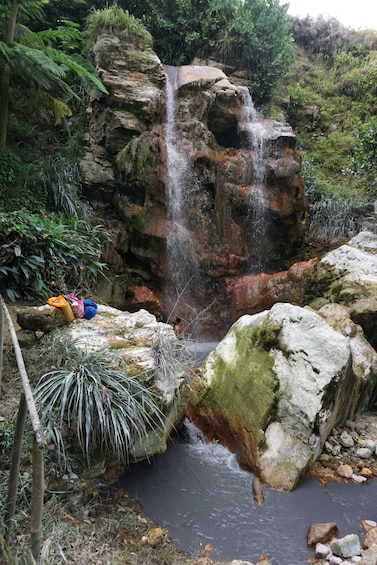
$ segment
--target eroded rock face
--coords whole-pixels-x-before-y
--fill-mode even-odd
[[[324,311],[321,316],[309,308],[277,303],[268,311],[241,317],[202,366],[198,382],[193,391],[189,412],[190,417],[209,438],[218,438],[236,453],[240,464],[252,470],[268,485],[291,491],[305,475],[311,464],[320,454],[325,441],[333,427],[352,417],[366,403],[377,377],[377,354],[366,341],[344,311]],[[325,319],[325,315],[332,319],[332,326]]]
[[[67,322],[61,310],[61,309],[53,307],[47,304],[40,306],[35,306],[20,308],[17,312],[17,322],[22,329],[36,331],[47,332],[54,328],[67,325]]]
[[[240,277],[231,281],[228,291],[232,298],[232,322],[236,321],[241,316],[247,314],[253,314],[267,309],[277,302],[287,302],[297,305],[301,305],[303,300],[305,284],[305,280],[309,277],[313,277],[318,259],[315,258],[308,261],[295,263],[288,270],[271,274],[262,273],[258,275]]]
[[[292,129],[286,124],[260,118],[263,128],[265,155],[263,160],[265,189],[263,189],[264,215],[269,226],[261,249],[251,226],[250,195],[257,181],[253,145],[246,141],[248,127],[245,123],[244,100],[247,89],[232,83],[221,69],[209,66],[194,65],[179,67],[175,85],[177,150],[184,156],[196,180],[196,189],[190,192],[185,213],[186,228],[195,243],[196,251],[195,265],[190,265],[190,269],[196,272],[190,299],[198,312],[213,302],[212,317],[223,327],[231,321],[229,296],[225,289],[232,277],[250,273],[262,252],[266,264],[277,265],[291,256],[304,234],[307,222],[305,197],[300,176],[300,159]],[[166,79],[163,66],[152,51],[139,52],[131,45],[114,36],[101,35],[94,46],[97,67],[110,95],[91,103],[88,113],[87,149],[82,160],[84,194],[109,222],[113,231],[112,243],[105,258],[113,265],[116,275],[131,269],[141,284],[147,284],[164,300],[169,267],[166,254],[167,222],[167,147],[165,141],[166,101]],[[114,296],[122,295],[114,290]],[[176,313],[182,317],[182,310]]]

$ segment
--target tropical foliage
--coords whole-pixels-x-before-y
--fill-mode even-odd
[[[12,300],[25,296],[45,299],[52,292],[66,292],[71,289],[88,291],[95,283],[99,274],[103,272],[104,266],[99,260],[101,245],[105,236],[105,231],[100,225],[89,229],[86,222],[75,218],[68,220],[61,216],[47,213],[33,214],[23,210],[0,214],[0,292]]]
[[[360,143],[360,124],[366,124],[377,116],[376,85],[377,33],[372,31],[356,31],[345,27],[335,20],[315,19],[308,17],[304,19],[292,18],[290,28],[296,43],[296,60],[289,73],[280,83],[280,89],[276,89],[273,103],[288,100],[285,115],[293,127],[299,142],[299,148],[311,161],[311,178],[317,177],[316,185],[323,190],[323,202],[333,199],[336,206],[330,212],[323,211],[323,216],[333,217],[339,209],[339,218],[344,214],[355,215],[355,205],[371,198],[372,178],[364,165],[362,170],[355,165],[357,160],[360,166],[363,153],[371,155],[373,135],[370,139],[368,152],[365,145]],[[341,205],[342,200],[347,204],[348,213]],[[349,220],[344,220],[344,226],[349,225]],[[305,184],[309,197],[310,188]],[[322,214],[316,211],[316,218]]]
[[[61,22],[56,29],[34,32],[25,25],[17,23],[18,10],[21,3],[17,0],[5,4],[5,9],[8,5],[9,14],[3,9],[1,17],[7,24],[0,28],[0,66],[2,73],[0,96],[1,100],[0,121],[0,150],[5,149],[8,120],[8,109],[9,85],[13,75],[18,88],[31,88],[36,86],[50,93],[53,98],[60,95],[78,96],[72,86],[72,77],[77,77],[82,80],[82,87],[90,89],[93,95],[94,89],[105,94],[106,89],[97,77],[74,57],[67,53],[67,44],[71,45],[78,41],[79,32],[73,24],[65,21]],[[24,4],[23,15],[27,20],[32,16],[37,19],[42,19],[43,7],[47,0],[31,0]]]

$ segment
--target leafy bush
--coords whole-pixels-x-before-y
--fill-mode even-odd
[[[304,18],[296,17],[291,17],[290,30],[296,42],[314,53],[320,53],[328,57],[336,53],[339,49],[344,50],[356,51],[359,55],[363,50],[367,49],[366,40],[362,33],[354,30],[343,25],[335,18],[325,18],[322,16],[315,18],[308,16]]]
[[[153,37],[154,49],[164,64],[175,65],[190,64],[196,56],[213,57],[221,58],[232,65],[237,64],[248,70],[253,82],[253,94],[261,101],[267,101],[276,82],[288,69],[293,59],[293,51],[291,37],[289,33],[289,19],[286,14],[287,6],[281,6],[278,0],[177,0],[171,3],[164,0],[146,0],[139,2],[120,0],[119,4],[142,21]]]
[[[2,207],[6,206],[10,199],[15,199],[22,190],[23,185],[27,177],[28,167],[22,161],[20,153],[16,152],[9,148],[6,148],[0,152],[0,206]]]
[[[128,462],[130,449],[141,440],[146,442],[148,431],[163,424],[162,414],[156,403],[157,397],[147,385],[143,384],[147,374],[134,376],[126,374],[122,365],[123,361],[121,357],[107,350],[88,352],[82,349],[73,341],[54,338],[51,344],[55,368],[42,376],[34,392],[41,416],[41,421],[46,430],[46,437],[55,444],[60,461],[60,466],[66,467],[68,454],[75,455],[79,451],[85,456],[88,463],[97,452],[123,462]]]
[[[295,124],[297,119],[304,104],[308,102],[307,94],[305,90],[300,84],[301,83],[297,83],[292,89],[290,93],[289,102],[288,112],[287,116],[290,123],[293,125]]]
[[[87,289],[96,282],[98,274],[103,272],[104,264],[99,261],[101,243],[107,234],[101,225],[90,228],[85,222],[73,218],[69,221],[58,215],[34,214],[21,210],[10,213],[0,213],[0,289],[11,301],[21,297],[30,297],[45,298],[54,291],[66,292],[70,289]]]
[[[15,181],[19,175],[22,167],[22,163],[20,158],[14,152],[7,148],[0,152],[0,196],[3,197],[8,189]]]

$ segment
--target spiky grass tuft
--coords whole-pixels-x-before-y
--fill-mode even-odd
[[[53,346],[57,367],[43,375],[35,389],[35,397],[47,435],[56,447],[61,467],[66,468],[68,451],[73,452],[76,443],[89,464],[92,457],[98,452],[124,462],[128,461],[130,451],[136,442],[146,442],[149,429],[163,427],[163,416],[157,404],[157,397],[142,381],[143,375],[129,376],[121,369],[122,359],[117,355],[108,351],[87,352],[78,347],[74,341],[60,343],[56,340]]]
[[[87,28],[92,38],[93,39],[105,32],[113,34],[117,34],[140,47],[152,47],[152,37],[148,31],[141,22],[126,10],[124,10],[115,3],[105,8],[91,11],[87,19]]]

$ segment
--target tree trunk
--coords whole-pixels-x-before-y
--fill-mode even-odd
[[[6,148],[6,141],[8,118],[9,81],[10,77],[10,68],[8,64],[4,64],[1,77],[0,94],[0,151]],[[8,46],[12,41],[13,43],[18,10],[19,0],[12,0],[11,10],[8,22],[5,41]]]

